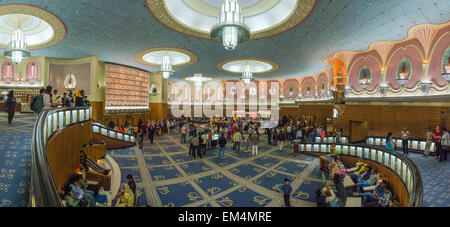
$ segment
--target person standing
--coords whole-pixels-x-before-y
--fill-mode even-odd
[[[83,99],[84,94],[84,90],[80,90],[82,91],[78,91],[75,96],[74,99],[75,106],[84,106]]]
[[[59,92],[55,89],[53,92],[52,99],[52,103],[55,104],[59,104],[61,101],[61,96],[56,93]]]
[[[199,138],[198,136],[194,136],[191,142],[192,144],[192,152],[195,158],[199,158],[198,157],[202,158],[202,156],[201,152],[199,148],[200,144]]]
[[[439,162],[446,161],[447,161],[447,153],[450,148],[450,135],[447,129],[445,128],[443,128],[443,134],[441,140],[441,146],[440,157]]]
[[[296,138],[298,141],[299,139],[301,143],[303,136],[303,134],[301,129],[300,127],[296,134]]]
[[[441,148],[441,144],[442,130],[441,132],[439,125],[438,127],[437,125],[436,130],[434,133],[434,140],[436,152],[436,159],[440,157]]]
[[[69,106],[70,106],[69,101],[68,103],[67,93],[63,93],[63,97],[61,99],[61,105],[62,107]]]
[[[221,159],[222,158],[224,157],[224,153],[226,142],[227,144],[227,139],[226,139],[224,134],[221,134],[221,135],[218,141],[219,145],[219,150],[218,155]]]
[[[341,129],[337,128],[335,130],[336,135],[336,139],[335,143],[339,143],[337,144],[341,143],[342,132]]]
[[[384,147],[388,150],[394,151],[395,149],[395,144],[392,138],[393,133],[391,132],[389,132],[387,138],[386,147]]]
[[[271,134],[272,130],[271,128],[267,128],[266,130],[267,132],[268,140],[268,144],[271,145],[272,144],[271,142],[271,138],[272,134],[271,136],[272,132]]]
[[[252,146],[252,155],[257,155],[258,153],[258,146],[259,138],[258,134],[257,134],[253,132],[250,136],[249,141],[251,142]]]
[[[424,152],[424,156],[427,157],[429,156],[431,148],[431,144],[433,139],[434,133],[432,131],[431,127],[429,127],[427,128],[426,137],[426,143]]]
[[[148,131],[148,137],[151,143],[152,145],[153,143],[154,135],[155,131],[153,127],[150,125]]]
[[[402,142],[402,146],[404,154],[407,155],[409,154],[408,149],[408,143],[409,135],[409,131],[407,131],[406,126],[401,132]]]
[[[203,133],[201,136],[201,149],[202,155],[206,155],[207,138],[207,134]]]
[[[184,124],[181,128],[181,143],[184,143],[182,144],[186,143],[186,138],[187,128]]]
[[[14,96],[14,91],[12,90],[8,93],[6,103],[6,109],[8,113],[8,123],[11,127],[12,126],[12,122],[15,112],[15,108],[17,104],[16,99]]]
[[[292,190],[292,188],[290,184],[289,183],[289,179],[286,178],[282,187],[281,186],[281,191],[283,194],[285,205],[285,207],[291,207],[290,202],[290,197]]]
[[[53,106],[52,99],[52,93],[51,95],[52,86],[48,85],[45,90],[44,97],[43,96],[44,103],[44,107],[49,108],[51,108]]]
[[[34,111],[35,113],[39,114],[42,110],[44,106],[44,95],[45,89],[43,88],[40,89],[40,94],[34,97],[30,105],[30,109]]]
[[[236,131],[233,137],[234,141],[234,151],[237,153],[241,152],[240,151],[240,144],[242,141],[242,136],[240,132],[241,131]]]
[[[139,136],[139,147],[142,151],[144,139],[144,132],[142,131],[140,131]]]
[[[284,133],[279,133],[278,136],[278,151],[279,151],[281,152],[283,148],[283,143],[285,138],[284,134],[285,135]]]

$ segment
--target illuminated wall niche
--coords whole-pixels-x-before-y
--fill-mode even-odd
[[[106,67],[105,111],[110,112],[120,112],[143,111],[149,111],[149,75],[147,72],[131,68],[121,66],[111,65],[107,64]]]

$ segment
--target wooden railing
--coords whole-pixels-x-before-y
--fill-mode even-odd
[[[59,108],[55,109],[45,108],[39,115],[33,129],[31,153],[32,157],[31,168],[31,179],[30,198],[31,206],[36,207],[59,207],[63,206],[59,193],[61,182],[69,172],[74,172],[78,161],[79,166],[79,156],[80,150],[77,146],[89,141],[90,137],[85,135],[82,138],[72,132],[82,132],[77,130],[77,126],[90,126],[92,115],[92,109],[88,107],[72,107],[70,108]],[[69,132],[73,133],[69,135],[63,132]],[[67,164],[62,170],[60,167]],[[63,141],[75,141],[66,143]]]
[[[407,205],[411,207],[419,207],[422,205],[423,195],[423,185],[421,175],[418,168],[413,161],[406,156],[396,151],[390,151],[380,147],[367,146],[363,145],[341,144],[337,144],[335,147],[335,152],[341,155],[354,157],[377,163],[390,170],[399,178],[406,189],[409,197]],[[300,151],[308,154],[319,155],[330,154],[331,143],[301,143],[299,149]]]

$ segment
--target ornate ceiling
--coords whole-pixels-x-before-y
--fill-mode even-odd
[[[318,0],[310,15],[306,17],[300,24],[282,33],[264,38],[251,40],[241,44],[233,51],[225,51],[220,43],[212,40],[199,38],[176,31],[163,24],[150,13],[146,0],[125,1],[121,0],[38,0],[2,0],[0,9],[6,5],[15,3],[33,5],[44,9],[57,16],[65,25],[67,33],[63,41],[56,45],[32,51],[32,56],[48,56],[56,58],[81,58],[89,56],[100,56],[101,61],[116,63],[133,66],[156,72],[160,67],[140,63],[134,58],[138,53],[147,49],[161,47],[171,47],[187,50],[198,56],[198,61],[193,64],[181,66],[174,66],[175,74],[172,78],[181,78],[198,73],[216,78],[230,78],[237,79],[241,75],[219,70],[216,66],[226,60],[244,58],[258,58],[270,60],[278,64],[280,68],[273,72],[255,75],[256,78],[270,79],[304,76],[315,73],[328,66],[324,61],[340,51],[366,51],[371,43],[382,40],[399,41],[407,37],[408,29],[418,24],[427,23],[435,24],[448,22],[450,18],[450,0],[367,0],[363,1],[351,0]],[[257,10],[265,10],[256,6],[264,0],[243,1],[242,8]],[[201,12],[207,7],[217,8],[219,0],[196,0],[202,2],[203,8],[196,9]],[[183,1],[188,5],[189,0],[172,0]],[[268,3],[283,2],[279,1],[267,1]]]

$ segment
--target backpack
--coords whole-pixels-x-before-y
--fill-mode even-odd
[[[36,103],[39,96],[40,95],[35,95],[37,96],[34,96],[30,104],[30,109],[34,111],[37,111],[36,107]]]

